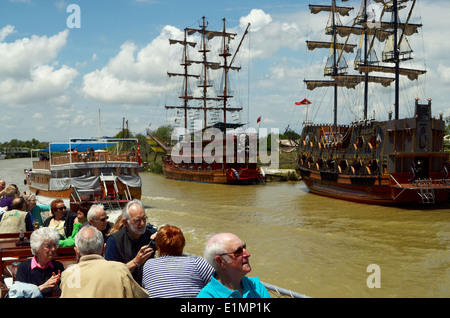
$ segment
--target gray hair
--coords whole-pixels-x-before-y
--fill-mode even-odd
[[[226,244],[229,240],[230,236],[229,237],[230,233],[223,233],[215,235],[208,241],[208,242],[205,247],[204,252],[204,259],[216,270],[217,263],[215,261],[215,256],[226,253],[227,252],[226,248]]]
[[[134,205],[138,205],[139,206],[145,211],[144,207],[141,201],[137,199],[135,199],[133,200],[128,202],[124,208],[123,209],[122,213],[123,219],[128,220],[129,220],[130,217],[129,212],[130,207]]]
[[[51,242],[55,244],[57,248],[59,245],[60,234],[53,228],[47,227],[42,227],[38,229],[34,231],[33,231],[30,237],[30,244],[31,250],[33,255],[37,255],[38,252],[42,245],[47,242]]]
[[[81,229],[75,236],[75,245],[79,252],[81,256],[85,255],[96,254],[102,255],[101,254],[103,250],[104,241],[102,233],[93,226],[86,226]]]
[[[94,219],[97,217],[97,213],[101,211],[104,211],[104,206],[101,204],[94,204],[96,205],[92,205],[88,211],[87,215],[87,219],[89,220]]]

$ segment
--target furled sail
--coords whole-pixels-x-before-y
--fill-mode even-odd
[[[332,10],[332,6],[326,5],[309,5],[309,7],[311,11],[311,13],[316,14],[322,12],[322,11],[327,12],[331,12]],[[340,7],[336,6],[335,8],[335,12],[336,12],[343,16],[349,16],[349,12],[354,9],[351,7]]]
[[[377,72],[390,73],[395,74],[395,67],[383,66],[372,65],[366,66],[364,65],[360,65],[359,68],[360,72]],[[409,69],[403,68],[399,68],[399,72],[401,76],[402,75],[406,76],[412,81],[418,79],[419,76],[424,74],[427,72],[424,70]]]
[[[325,48],[325,49],[333,47],[333,43],[331,42],[310,41],[306,41],[308,49],[313,50],[319,48]],[[347,53],[352,53],[354,52],[354,48],[356,48],[356,45],[349,44],[343,43],[337,43],[337,47],[338,47],[343,50]]]

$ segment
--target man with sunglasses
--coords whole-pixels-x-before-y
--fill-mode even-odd
[[[210,281],[200,292],[196,298],[271,298],[268,292],[257,276],[251,278],[245,276],[252,270],[249,261],[250,254],[246,248],[246,244],[237,236],[231,233],[222,233],[214,236],[209,240],[205,248],[204,257],[209,264],[215,269]]]
[[[108,234],[110,230],[114,223],[108,221],[109,218],[106,213],[102,204],[93,204],[89,209],[87,213],[87,222],[83,224],[80,228],[80,230],[85,227],[90,225],[98,229],[102,234],[105,242],[106,241]]]
[[[147,224],[147,218],[142,202],[136,199],[127,204],[123,210],[122,219],[123,225],[121,229],[110,236],[106,241],[105,254],[105,259],[114,261],[118,261],[126,264],[136,281],[141,285],[142,277],[142,268],[147,259],[154,256],[154,249],[148,246],[151,240],[155,238],[157,230],[153,225]]]

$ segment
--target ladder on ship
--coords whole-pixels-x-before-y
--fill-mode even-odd
[[[104,207],[108,210],[112,211],[117,210],[121,210],[122,208],[119,202],[120,201],[114,200],[107,200],[107,207]]]
[[[422,201],[422,203],[434,203],[435,199],[434,189],[432,186],[432,180],[430,179],[419,179],[414,181],[414,185],[418,187],[417,194],[421,197]]]
[[[118,201],[119,196],[118,189],[116,181],[116,178],[112,172],[111,175],[105,176],[102,172],[101,174],[101,178],[99,179],[103,181],[103,183],[105,196],[107,205],[106,209],[113,210],[120,210],[121,206],[119,200]],[[111,193],[110,191],[109,193],[106,183],[106,181],[112,181],[114,186]]]

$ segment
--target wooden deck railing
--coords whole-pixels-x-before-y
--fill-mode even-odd
[[[100,152],[85,152],[69,153],[57,155],[52,155],[50,161],[46,160],[39,160],[33,161],[33,169],[44,169],[48,170],[50,167],[50,165],[61,165],[77,163],[102,162],[138,162],[137,152],[112,152],[102,151]]]

